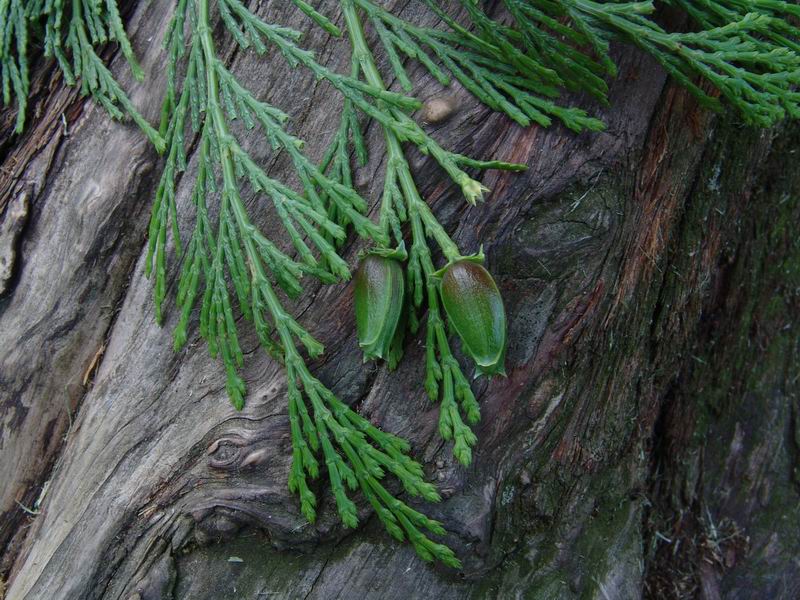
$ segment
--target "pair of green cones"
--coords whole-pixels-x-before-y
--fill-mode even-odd
[[[450,323],[461,340],[463,350],[475,363],[477,375],[505,375],[506,320],[502,297],[491,275],[482,265],[483,253],[450,262],[435,274],[442,303]],[[396,250],[374,249],[363,256],[355,277],[355,309],[358,340],[366,359],[386,359],[395,351],[393,347],[402,339],[402,331],[398,331],[405,304],[405,280],[402,263],[407,257],[403,244]]]

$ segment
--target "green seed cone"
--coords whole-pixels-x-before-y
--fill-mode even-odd
[[[464,351],[475,361],[477,369],[476,377],[482,374],[490,375],[495,374],[505,375],[504,361],[506,342],[506,319],[502,298],[496,284],[487,270],[475,262],[468,260],[460,260],[445,267],[441,282],[440,289],[443,305],[451,324],[462,340]]]
[[[366,360],[384,358],[388,357],[390,347],[402,313],[404,297],[404,277],[400,262],[392,258],[376,255],[367,255],[361,262],[355,276],[355,307],[357,336]]]

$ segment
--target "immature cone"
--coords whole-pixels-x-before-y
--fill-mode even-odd
[[[464,351],[475,361],[477,369],[476,376],[483,374],[489,375],[496,374],[505,375],[504,363],[506,340],[506,320],[502,298],[496,285],[488,271],[476,262],[468,260],[460,260],[445,267],[441,280],[441,295],[444,308],[453,327],[461,338]]]
[[[355,305],[357,336],[366,359],[384,358],[388,356],[390,346],[399,322],[403,307],[404,293],[404,277],[400,262],[393,258],[371,254],[363,258],[355,275]]]

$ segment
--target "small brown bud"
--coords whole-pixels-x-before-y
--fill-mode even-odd
[[[457,112],[458,108],[458,100],[453,96],[442,96],[429,99],[423,104],[421,111],[421,118],[424,123],[429,124],[437,124],[445,122]]]

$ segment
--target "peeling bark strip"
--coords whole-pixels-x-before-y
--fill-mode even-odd
[[[480,238],[508,307],[508,379],[474,385],[483,413],[472,467],[463,469],[436,435],[437,411],[421,389],[425,350],[412,338],[396,374],[360,361],[348,285],[309,288],[294,312],[330,350],[313,369],[334,391],[380,426],[408,438],[446,499],[428,510],[444,523],[466,568],[459,574],[421,564],[408,546],[394,544],[373,519],[354,533],[343,530],[322,481],[319,523],[307,525],[286,486],[290,457],[283,371],[259,351],[252,331],[242,326],[249,399],[243,413],[234,412],[225,398],[224,375],[198,338],[176,356],[168,331],[178,317],[171,310],[165,330],[154,325],[150,283],[143,278],[144,236],[157,159],[134,128],[116,124],[89,104],[64,138],[51,129],[22,171],[33,181],[28,221],[18,240],[15,274],[0,307],[0,532],[2,576],[10,599],[293,598],[671,598],[795,598],[800,596],[800,413],[800,240],[800,173],[791,168],[800,128],[756,132],[698,111],[694,102],[637,52],[624,50],[609,109],[599,109],[608,132],[575,136],[557,127],[520,129],[481,108],[464,90],[454,90],[460,109],[436,134],[456,151],[528,163],[526,174],[488,173],[483,182],[494,191],[484,206],[467,207],[429,161],[419,156],[414,167],[425,196],[463,249],[476,248]],[[280,61],[237,52],[230,65],[261,96],[292,113],[292,131],[320,153],[328,139],[340,98],[326,85]],[[157,44],[172,2],[157,0],[137,5],[128,27],[149,78],[133,91],[138,106],[155,119],[163,56]],[[287,2],[269,2],[259,10],[308,33],[304,41],[339,72],[348,69],[347,49],[310,26]],[[376,160],[356,182],[374,211],[382,183]],[[431,17],[414,3],[387,2],[387,6],[423,22]],[[442,94],[438,86],[411,68],[420,98]],[[92,388],[85,392],[82,379],[105,343]],[[263,158],[272,176],[290,172],[285,158]],[[369,126],[366,136],[374,155],[381,153],[380,132]],[[190,214],[186,185],[178,191],[179,209]],[[339,14],[331,1],[318,3],[325,14]],[[269,230],[271,216],[263,212],[257,225]],[[353,265],[358,247],[345,250]]]
[[[0,298],[9,289],[17,262],[18,248],[19,239],[26,224],[30,213],[30,193],[27,189],[16,196],[9,206],[7,213],[0,227]]]

